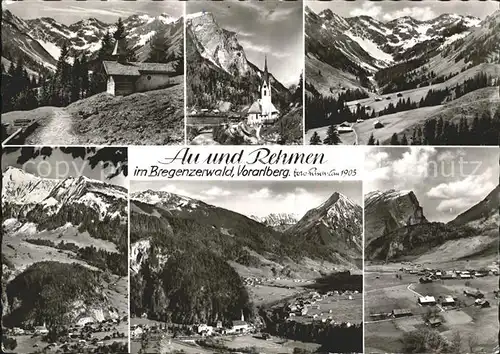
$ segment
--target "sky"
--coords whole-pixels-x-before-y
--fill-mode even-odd
[[[61,23],[68,25],[72,24],[86,18],[96,18],[106,23],[113,23],[117,21],[119,17],[126,18],[135,14],[147,14],[152,16],[156,16],[162,13],[166,13],[176,18],[182,17],[184,13],[184,3],[179,1],[132,1],[112,0],[104,1],[94,0],[82,1],[68,0],[56,1],[26,0],[15,2],[10,0],[8,1],[2,1],[2,7],[8,9],[15,15],[24,19],[30,19],[44,17],[50,17]]]
[[[372,148],[367,152],[365,162],[365,175],[364,194],[375,190],[384,191],[391,189],[413,191],[423,208],[424,214],[429,221],[447,222],[484,199],[499,183],[499,151],[497,147],[486,148],[482,147],[461,148],[407,147]]]
[[[471,15],[482,19],[499,9],[499,3],[493,0],[487,1],[479,1],[475,0],[467,1],[444,1],[434,0],[412,1],[403,0],[399,1],[378,1],[359,0],[355,1],[311,1],[306,4],[315,12],[318,13],[325,9],[329,8],[335,13],[343,17],[351,17],[364,15],[373,17],[381,21],[388,21],[405,16],[410,16],[417,20],[426,21],[446,13],[452,13],[462,15]]]
[[[362,191],[361,182],[357,181],[299,182],[292,181],[280,182],[247,181],[167,181],[132,181],[130,185],[130,193],[149,189],[165,191],[200,200],[206,203],[234,211],[247,216],[254,215],[260,217],[264,217],[272,213],[290,213],[302,217],[307,211],[320,205],[328,199],[334,192],[338,192],[348,197],[354,202],[361,205],[362,201]]]
[[[126,164],[126,156],[119,158],[116,165],[112,163],[106,158],[106,154],[102,154],[103,150],[82,147],[65,150],[64,152],[59,148],[36,148],[27,147],[23,148],[4,148],[2,155],[2,172],[11,166],[19,168],[26,172],[43,178],[60,179],[64,179],[68,177],[75,177],[84,176],[88,178],[102,181],[119,186],[128,187],[128,182],[126,177],[122,172],[116,173],[117,169]],[[108,154],[116,152],[116,148],[102,148],[107,150]],[[86,151],[84,158],[77,156]],[[127,150],[121,148],[117,148],[123,152]],[[93,161],[89,160],[92,156],[94,157]],[[75,153],[77,157],[73,156]]]
[[[205,11],[213,14],[218,24],[223,28],[237,33],[238,42],[242,45],[249,60],[261,69],[264,69],[264,56],[268,55],[268,70],[284,85],[288,87],[292,84],[298,84],[300,75],[304,68],[303,51],[303,10],[301,1],[291,1],[287,2],[272,0],[260,1],[250,0],[242,2],[231,0],[213,2],[207,1],[187,1],[186,14]]]

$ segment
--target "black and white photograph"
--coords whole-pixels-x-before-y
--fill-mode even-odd
[[[131,181],[130,279],[131,353],[304,353],[362,353],[362,285],[362,186],[360,181],[295,182],[233,181]]]
[[[186,106],[187,142],[192,145],[277,145],[295,145],[303,143],[303,71],[304,67],[303,50],[303,1],[241,1],[229,0],[224,2],[192,1],[186,2]]]
[[[498,268],[499,236],[499,148],[475,147],[460,148],[434,147],[373,148],[366,153],[366,172],[372,177],[364,182],[364,219],[365,343],[365,353],[494,353],[498,351],[498,303],[499,291]]]
[[[305,8],[305,62],[306,92],[305,119],[306,143],[314,145],[485,145],[498,146],[500,130],[500,11],[498,1],[442,1],[434,0],[412,1],[359,1],[309,1]]]
[[[118,145],[184,145],[184,3],[165,1],[70,1],[31,1],[2,1],[2,141],[4,145]]]
[[[128,301],[129,284],[128,277],[128,203],[127,148],[41,147],[3,148],[2,164],[2,353],[128,353],[129,328]]]

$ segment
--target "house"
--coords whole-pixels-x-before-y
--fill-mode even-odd
[[[463,294],[469,297],[472,297],[477,299],[484,298],[484,294],[482,294],[479,290],[473,291],[465,290]]]
[[[451,296],[445,296],[441,304],[444,306],[455,306],[456,303],[454,298]]]
[[[240,320],[234,320],[236,321],[232,321],[232,327],[230,331],[232,333],[245,333],[249,331],[250,327],[248,323],[244,321]]]
[[[463,279],[471,279],[472,277],[470,273],[466,272],[462,272],[461,274],[460,272],[460,278]]]
[[[265,59],[265,65],[263,77],[263,82],[260,88],[260,92],[261,98],[254,102],[250,107],[247,112],[247,123],[250,125],[267,124],[271,124],[278,120],[279,112],[276,108],[272,102],[272,89],[271,85],[270,78],[267,67],[267,56]]]
[[[34,333],[40,335],[45,335],[49,333],[48,329],[46,328],[45,324],[42,326],[35,326],[34,329]]]
[[[475,305],[478,306],[482,307],[483,308],[490,307],[490,305],[488,301],[483,298],[479,299],[476,299],[475,301]]]
[[[411,310],[412,309],[394,309],[392,312],[392,316],[396,317],[396,318],[408,316],[412,316],[413,314]]]
[[[205,324],[199,324],[197,328],[197,333],[202,335],[203,336],[209,336],[213,335],[214,329],[213,327]]]
[[[84,318],[80,318],[76,323],[77,326],[84,326],[90,323],[90,324],[94,323],[94,319],[91,317],[82,317]]]
[[[421,277],[419,280],[419,282],[423,284],[424,283],[431,283],[434,281],[431,278],[427,277]]]
[[[427,320],[427,324],[432,327],[438,327],[442,325],[442,322],[440,318],[435,317],[433,318],[429,318],[431,319]]]
[[[133,338],[136,338],[141,337],[144,331],[143,331],[142,327],[138,326],[137,326],[131,330],[130,333]]]
[[[337,125],[337,130],[339,133],[343,133],[352,132],[353,130],[352,126],[351,124],[347,122],[340,123],[342,124]]]
[[[373,125],[375,129],[383,128],[384,127],[383,123],[378,120],[374,122]]]
[[[143,92],[163,88],[169,86],[172,82],[172,76],[177,75],[173,63],[154,63],[128,62],[124,60],[121,51],[123,51],[124,46],[122,42],[124,39],[117,40],[113,54],[115,61],[103,61],[104,70],[107,77],[107,93],[114,95],[127,95],[136,92]]]
[[[425,306],[431,306],[436,305],[436,301],[434,297],[432,296],[421,296],[423,297],[419,297],[418,302],[420,305]]]

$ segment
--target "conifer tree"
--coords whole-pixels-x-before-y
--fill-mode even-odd
[[[314,132],[310,139],[310,145],[320,145],[321,143],[321,139],[318,133],[316,132]]]
[[[391,138],[390,143],[390,145],[399,145],[398,137],[396,133],[394,133]]]
[[[331,124],[333,125],[330,125],[327,131],[327,135],[323,142],[326,145],[337,145],[342,142],[341,141],[338,131],[335,125]]]

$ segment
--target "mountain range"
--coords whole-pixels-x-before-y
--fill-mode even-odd
[[[84,177],[59,179],[49,179],[36,176],[14,167],[8,167],[2,174],[2,226],[3,230],[2,253],[3,268],[2,295],[4,322],[14,326],[47,322],[53,323],[56,312],[60,321],[75,321],[89,317],[99,321],[109,318],[123,317],[127,310],[125,306],[127,294],[123,292],[127,274],[127,230],[128,226],[127,193],[125,188]],[[41,290],[38,284],[47,284]],[[80,283],[71,280],[80,278]]]
[[[370,92],[378,92],[390,88],[390,79],[382,80],[378,72],[382,71],[394,79],[402,76],[410,81],[434,71],[436,77],[448,75],[484,63],[498,63],[500,10],[482,20],[474,17],[454,14],[443,14],[428,21],[419,21],[411,17],[407,16],[384,22],[368,16],[361,16],[344,18],[327,9],[317,14],[306,6],[305,24],[306,38],[306,81],[324,95],[338,94],[342,87],[353,89],[357,88]],[[323,74],[317,74],[318,70]]]
[[[378,261],[392,261],[410,258],[414,259],[433,252],[443,261],[495,254],[498,252],[498,220],[499,185],[485,199],[474,205],[447,223],[428,221],[424,215],[424,211],[414,192],[389,190],[384,192],[376,191],[368,193],[365,197],[365,256],[367,260]],[[462,247],[461,251],[451,252],[462,240],[468,240],[468,247]]]
[[[131,311],[137,315],[145,313],[152,318],[163,318],[172,316],[186,323],[195,320],[212,320],[220,315],[225,321],[234,316],[233,310],[218,310],[195,300],[201,296],[215,302],[224,292],[225,285],[239,285],[240,279],[232,271],[294,278],[306,276],[313,277],[342,269],[361,269],[361,256],[362,214],[361,207],[339,193],[334,193],[325,203],[311,210],[298,220],[288,214],[276,214],[258,221],[238,213],[191,198],[167,192],[148,190],[131,194],[131,279],[133,291],[131,295]],[[176,284],[186,284],[186,272],[192,277],[206,274],[205,278],[213,278],[219,285],[208,287],[202,296],[197,289],[181,306],[179,298],[169,294],[172,290],[165,284],[165,276]],[[198,269],[196,264],[183,264],[194,255],[206,259],[206,264]],[[208,270],[216,264],[230,264],[226,273],[220,275],[220,270]],[[250,311],[247,305],[247,295],[241,295],[242,311]],[[193,313],[180,313],[178,308],[191,308]],[[174,265],[188,267],[182,271],[174,271]],[[226,276],[232,279],[219,284],[220,278]],[[187,292],[186,288],[180,286],[176,293]],[[162,309],[171,307],[167,314]],[[153,299],[148,291],[154,291]],[[193,284],[194,289],[200,288]],[[232,288],[226,291],[236,291]]]
[[[18,17],[8,10],[2,10],[2,61],[9,60],[7,56],[14,59],[22,58],[26,67],[34,72],[39,72],[44,69],[55,72],[55,66],[60,54],[63,43],[67,44],[70,51],[70,56],[85,54],[89,56],[90,60],[95,59],[97,53],[100,48],[103,36],[108,32],[112,37],[117,25],[113,23],[105,23],[95,18],[83,19],[70,25],[62,24],[49,17],[38,18],[25,20]],[[145,62],[167,62],[183,59],[183,18],[177,19],[163,12],[157,16],[143,15],[132,15],[122,20],[127,34],[128,47],[134,52],[138,61]]]
[[[265,59],[264,55],[258,66],[248,60],[243,47],[238,41],[237,33],[222,28],[217,22],[214,14],[207,12],[186,15],[186,36],[187,85],[187,92],[188,106],[213,106],[226,100],[237,105],[249,105],[260,96],[258,89],[263,79],[263,68]],[[292,93],[277,80],[270,72],[269,77],[274,95],[274,99],[283,110],[290,102]]]

